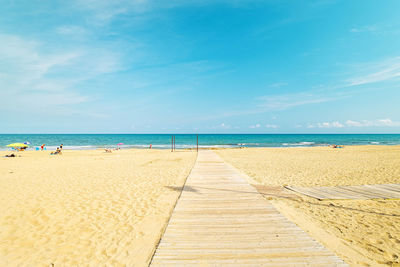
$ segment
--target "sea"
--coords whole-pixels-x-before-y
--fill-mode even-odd
[[[224,148],[247,147],[305,147],[337,145],[400,145],[400,134],[198,134],[199,148]],[[124,143],[118,146],[122,149],[133,148],[149,148],[150,144],[153,148],[162,149],[171,149],[172,134],[0,134],[0,150],[10,150],[5,146],[11,143],[21,143],[30,142],[28,150],[35,150],[44,143],[48,149],[54,149],[61,144],[63,144],[64,149],[80,150],[85,149],[112,148],[118,147],[117,143]],[[176,149],[184,149],[195,148],[197,145],[197,135],[193,134],[175,134],[175,143]]]

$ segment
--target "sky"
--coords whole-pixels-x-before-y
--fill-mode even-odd
[[[42,0],[0,1],[0,133],[400,133],[400,20],[398,15],[400,0],[391,1],[349,0],[281,0],[91,0],[50,1]]]

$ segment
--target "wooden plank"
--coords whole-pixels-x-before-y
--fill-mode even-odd
[[[289,186],[285,186],[285,188],[302,194],[305,195],[321,200],[326,199],[327,197],[327,195],[323,193],[318,191],[319,190],[311,187],[301,187]]]
[[[393,199],[397,199],[400,198],[400,192],[397,192],[393,191],[383,188],[373,185],[365,185],[366,188],[368,188],[368,190],[372,192],[376,192],[380,194],[380,195],[384,195],[387,198]]]
[[[347,266],[342,260],[313,239],[296,225],[288,220],[281,214],[254,188],[250,186],[236,169],[225,163],[212,151],[200,151],[194,168],[191,173],[170,219],[169,223],[151,262],[151,266],[256,266],[263,265],[267,266],[310,265],[337,266]],[[324,196],[331,193],[323,193]]]
[[[393,184],[381,184],[379,185],[375,185],[379,188],[381,188],[391,191],[391,192],[400,193],[400,188],[395,187],[395,185]]]
[[[380,194],[370,189],[371,190],[367,190],[369,189],[363,186],[350,186],[346,187],[346,189],[351,191],[359,193],[364,195],[370,197],[370,199],[372,199],[383,198],[383,199],[387,198],[384,194]]]
[[[389,186],[394,189],[399,190],[400,190],[400,184],[387,184],[385,185]]]
[[[326,187],[305,187],[285,186],[289,189],[298,193],[306,195],[320,200],[331,199],[380,199],[378,198],[387,199],[400,199],[400,185],[396,184],[383,184],[381,185],[370,185],[348,186]]]
[[[352,198],[356,198],[358,197],[350,196],[349,196],[348,192],[345,191],[339,188],[333,187],[318,187],[318,190],[324,192],[325,192],[329,195],[324,199],[345,199]]]
[[[372,198],[364,193],[365,192],[361,193],[357,192],[353,190],[350,190],[348,187],[344,186],[342,187],[334,187],[334,189],[339,191],[343,193],[346,197],[342,198],[343,199],[361,199],[363,200],[370,199]]]

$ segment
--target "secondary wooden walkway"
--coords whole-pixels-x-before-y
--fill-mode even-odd
[[[213,151],[201,151],[170,219],[169,223],[152,259],[151,266],[300,266],[304,265],[321,266],[347,266],[344,262],[279,213],[272,205],[244,180],[237,170],[225,163]]]
[[[394,199],[400,199],[400,184],[381,184],[379,185],[371,185],[349,186],[325,187],[302,187],[286,186],[286,188],[305,195],[321,200],[332,199]]]

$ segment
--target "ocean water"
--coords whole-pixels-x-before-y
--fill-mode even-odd
[[[199,134],[199,147],[273,147],[321,146],[325,146],[333,144],[344,145],[400,145],[400,134]],[[148,148],[151,143],[153,148],[169,149],[171,146],[171,134],[0,134],[0,150],[7,150],[6,144],[18,142],[31,142],[30,149],[34,149],[42,144],[46,144],[47,149],[54,149],[62,143],[65,149],[83,149],[116,148],[118,143],[124,143],[120,148]],[[176,134],[176,149],[196,148],[196,135],[192,134]]]

